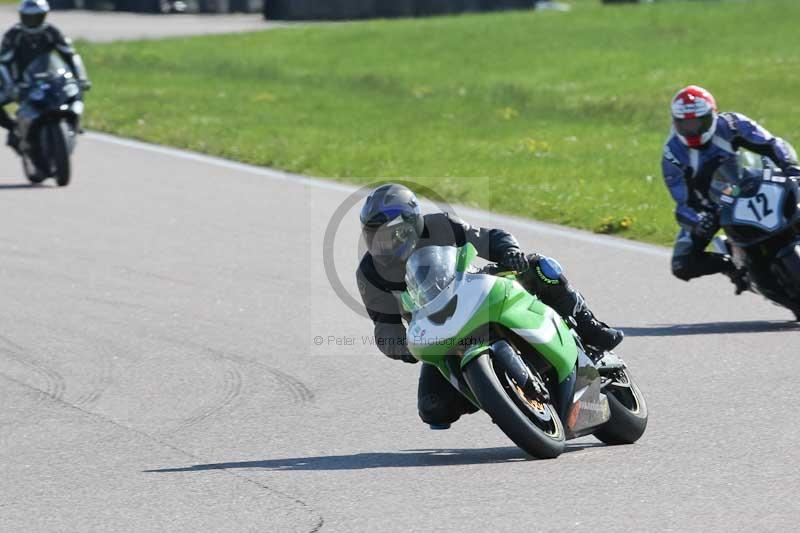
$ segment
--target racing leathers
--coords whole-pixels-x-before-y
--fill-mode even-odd
[[[736,154],[737,149],[743,148],[770,158],[780,168],[786,170],[797,164],[797,155],[793,147],[786,141],[774,136],[753,120],[739,113],[727,112],[720,114],[715,133],[709,142],[699,148],[690,148],[681,141],[673,128],[664,148],[662,160],[662,169],[665,182],[676,205],[675,214],[680,227],[674,247],[672,261],[672,272],[678,278],[687,281],[697,277],[721,272],[730,275],[737,282],[735,268],[730,260],[722,255],[704,251],[719,228],[716,208],[708,195],[711,180],[720,163]]]
[[[0,126],[12,132],[15,126],[15,122],[7,113],[3,106],[16,99],[16,85],[20,80],[27,66],[36,58],[43,54],[57,51],[72,70],[82,89],[87,90],[91,85],[83,61],[70,42],[55,26],[45,23],[35,31],[26,30],[18,23],[12,27],[4,34],[0,48],[0,82],[2,82],[2,91],[0,95]]]
[[[404,313],[400,296],[406,289],[404,262],[398,261],[383,267],[367,252],[361,260],[356,275],[358,287],[365,307],[374,324],[374,336],[377,347],[388,357],[409,362],[417,362],[406,346],[406,329],[403,320],[409,317]],[[521,284],[564,317],[574,317],[579,334],[586,337],[595,336],[598,344],[605,343],[609,349],[622,340],[622,334],[595,319],[582,296],[568,283],[559,264],[553,259],[538,254],[522,255],[528,270],[518,278]],[[424,215],[424,228],[416,249],[426,246],[462,246],[469,242],[477,249],[479,256],[491,262],[501,262],[519,252],[519,244],[513,236],[503,230],[473,227],[453,215],[442,213]],[[466,413],[474,412],[475,408],[442,376],[436,367],[424,363],[421,368],[418,390],[418,412],[423,421],[434,426],[447,426]]]

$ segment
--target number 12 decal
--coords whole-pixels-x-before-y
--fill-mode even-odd
[[[772,183],[763,183],[757,193],[751,198],[738,198],[733,207],[733,222],[748,224],[767,230],[774,230],[780,225],[782,218],[779,210],[784,196],[784,188]]]
[[[755,198],[748,201],[747,206],[752,212],[759,222],[770,215],[774,212],[769,206],[769,202],[767,196],[763,192],[756,194]],[[761,210],[756,206],[760,206]]]

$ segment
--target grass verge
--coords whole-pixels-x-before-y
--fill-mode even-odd
[[[248,34],[81,46],[97,89],[87,98],[90,128],[296,172],[362,183],[381,178],[405,178],[433,188],[451,201],[657,243],[670,243],[675,231],[672,203],[660,178],[660,153],[669,126],[668,103],[675,90],[688,83],[700,83],[713,91],[722,107],[751,115],[777,134],[799,143],[800,38],[795,21],[800,19],[800,3],[795,0],[760,0],[755,2],[679,1],[640,5],[602,6],[599,2],[577,1],[572,13],[522,12],[304,27]]]

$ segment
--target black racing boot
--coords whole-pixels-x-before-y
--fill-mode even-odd
[[[739,295],[748,290],[750,290],[750,281],[746,268],[735,268],[725,273],[731,280],[735,287],[735,294]]]
[[[9,130],[7,138],[7,145],[13,149],[18,155],[22,155],[19,147],[20,141],[19,137],[16,133],[15,128]]]
[[[606,324],[597,320],[589,309],[584,306],[584,309],[575,314],[574,319],[576,323],[576,330],[580,336],[584,343],[599,349],[606,351],[610,351],[621,343],[624,337],[623,331],[612,328]]]

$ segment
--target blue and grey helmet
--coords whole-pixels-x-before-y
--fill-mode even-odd
[[[20,17],[20,21],[23,29],[27,31],[38,31],[43,27],[46,16],[51,9],[47,0],[21,0],[18,10]]]
[[[411,190],[404,186],[396,184],[386,184],[375,189],[368,197],[361,211],[360,218],[363,236],[369,251],[375,261],[385,266],[394,261],[405,262],[414,250],[423,231],[424,221],[417,198]]]

